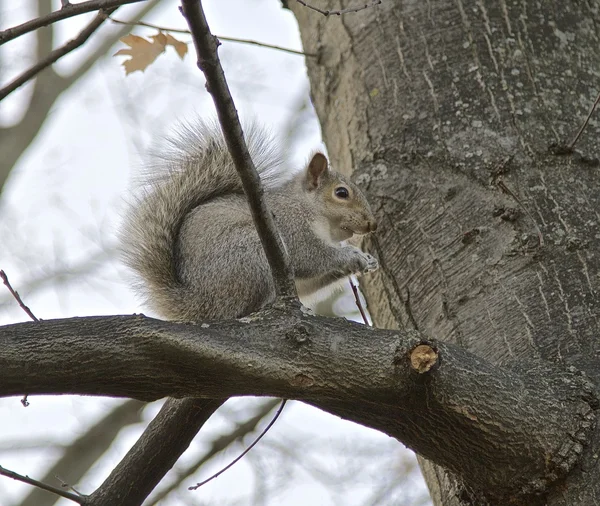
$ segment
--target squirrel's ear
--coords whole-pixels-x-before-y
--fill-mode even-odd
[[[328,167],[328,162],[326,157],[321,153],[316,153],[313,157],[308,165],[306,172],[307,184],[308,188],[312,190],[318,188],[321,178],[327,173]]]

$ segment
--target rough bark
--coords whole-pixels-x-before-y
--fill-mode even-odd
[[[501,369],[457,346],[423,338],[418,332],[379,330],[337,319],[311,316],[294,307],[283,306],[237,321],[185,325],[134,316],[94,317],[14,324],[0,328],[0,397],[25,392],[31,394],[62,393],[121,396],[152,400],[166,396],[207,398],[259,395],[301,400],[339,416],[394,436],[415,450],[464,477],[469,488],[489,491],[492,498],[505,501],[534,496],[573,469],[594,425],[596,403],[591,382],[576,370],[563,370],[534,358]],[[190,424],[188,435],[168,444],[157,443],[152,426],[161,428],[182,418],[182,412],[192,421],[198,408],[196,399],[168,402],[126,459],[110,476],[125,483],[147,468],[159,474],[172,465],[164,452],[177,456],[197,430]],[[133,488],[106,483],[85,504],[113,504],[118,495],[120,504],[135,505],[148,492],[137,479]],[[137,458],[139,448],[145,449],[145,459]],[[104,488],[112,494],[104,498]]]
[[[600,59],[598,2],[451,0],[424,2],[390,0],[377,7],[341,17],[324,17],[294,2],[288,3],[298,20],[305,50],[320,53],[319,61],[307,60],[313,98],[329,152],[337,168],[351,172],[367,191],[381,223],[376,238],[367,245],[376,253],[383,268],[379,275],[362,283],[377,327],[417,328],[426,335],[457,344],[501,367],[532,358],[565,369],[571,366],[586,373],[597,386],[600,379],[598,290],[600,286],[600,180],[597,156],[598,122],[592,119],[573,154],[558,155],[548,145],[571,142],[600,89],[597,76]],[[596,464],[600,436],[598,432],[576,471],[544,497],[549,505],[597,504],[600,496],[600,470]],[[485,504],[480,494],[466,489],[457,475],[423,460],[422,465],[436,505]],[[320,2],[320,8],[340,9],[340,1]]]
[[[200,399],[196,398],[172,399],[167,400],[156,417],[150,423],[142,435],[127,454],[113,470],[105,481],[85,501],[85,506],[137,506],[142,504],[156,486],[184,452],[207,420],[224,401],[223,399]]]

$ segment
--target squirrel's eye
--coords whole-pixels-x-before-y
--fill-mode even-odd
[[[335,196],[341,199],[345,199],[349,198],[349,192],[347,188],[343,187],[337,187],[334,191]]]

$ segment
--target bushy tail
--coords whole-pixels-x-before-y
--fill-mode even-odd
[[[169,318],[177,313],[168,309],[181,305],[190,293],[182,283],[177,272],[176,245],[179,232],[185,217],[196,207],[214,198],[243,191],[241,183],[226,146],[220,127],[215,123],[196,122],[198,123],[181,125],[175,135],[167,139],[166,145],[161,150],[154,150],[147,163],[148,173],[139,193],[126,214],[121,235],[122,252],[126,264],[135,271],[139,278],[141,288],[151,306],[163,316]],[[255,165],[262,177],[281,164],[275,145],[267,133],[254,124],[245,129],[246,141]]]

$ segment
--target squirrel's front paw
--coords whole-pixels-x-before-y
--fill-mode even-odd
[[[363,252],[363,255],[366,261],[366,265],[361,272],[365,273],[372,272],[378,269],[379,268],[379,264],[377,259],[371,255]]]
[[[350,274],[362,274],[374,271],[374,270],[378,269],[379,265],[377,259],[371,255],[362,251],[358,248],[352,247],[351,253],[352,259],[350,262]]]

